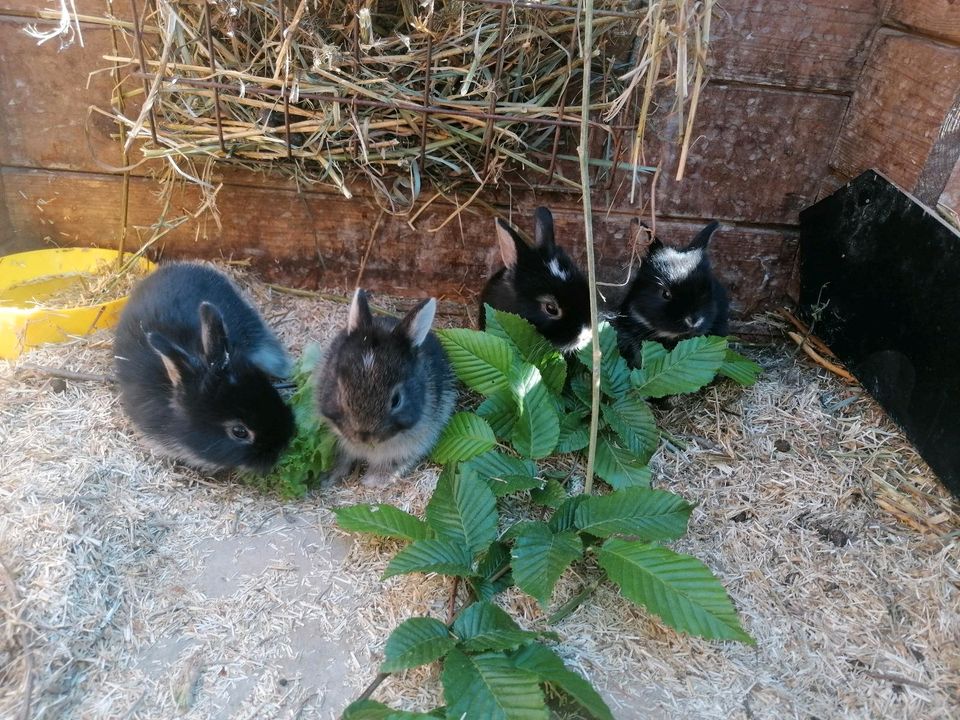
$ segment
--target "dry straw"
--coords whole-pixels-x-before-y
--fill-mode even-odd
[[[179,177],[212,191],[201,179],[200,165],[210,157],[257,170],[274,169],[306,185],[333,186],[349,198],[360,184],[370,185],[389,212],[408,212],[428,181],[441,193],[465,183],[480,188],[503,179],[507,173],[527,184],[579,190],[574,153],[582,108],[581,9],[576,3],[509,1],[320,0],[181,2],[134,3],[136,22],[111,21],[127,35],[129,49],[104,58],[125,68],[139,103],[111,111],[124,130],[127,149],[140,140],[143,157],[167,159]],[[642,140],[654,108],[672,103],[685,131],[678,142],[687,146],[704,66],[711,0],[604,0],[596,5],[590,54],[593,80],[586,115],[590,117],[588,162],[597,182],[613,183],[618,171],[625,171],[635,188],[637,173],[651,170],[643,164]]]

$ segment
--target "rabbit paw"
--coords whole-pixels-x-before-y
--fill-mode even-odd
[[[398,478],[398,474],[394,468],[370,468],[362,478],[361,482],[364,487],[373,488],[382,488],[395,482]]]

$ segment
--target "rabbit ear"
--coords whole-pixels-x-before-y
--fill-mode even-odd
[[[686,249],[690,250],[705,249],[712,235],[719,228],[719,222],[713,221],[701,230]]]
[[[169,340],[162,334],[150,331],[147,335],[147,340],[152,349],[160,355],[171,384],[176,387],[182,384],[184,374],[190,372],[193,364],[189,355],[180,347]]]
[[[352,333],[361,328],[373,325],[373,318],[370,310],[365,291],[359,288],[356,288],[349,310],[347,328],[348,333]]]
[[[414,347],[419,347],[425,340],[430,331],[436,312],[436,300],[431,298],[421,302],[410,311],[397,326],[396,330],[406,336]]]
[[[500,249],[501,257],[505,266],[509,269],[516,267],[518,256],[518,249],[523,242],[522,240],[508,224],[500,218],[496,218],[495,223],[497,236]]]
[[[204,358],[209,364],[214,365],[229,361],[229,351],[227,333],[222,315],[216,306],[208,302],[201,302],[200,309],[201,339]]]
[[[552,214],[548,208],[544,207],[538,207],[535,212],[534,222],[535,228],[535,242],[536,246],[546,251],[551,257],[555,252],[554,227]]]

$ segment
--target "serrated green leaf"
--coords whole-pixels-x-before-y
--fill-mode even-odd
[[[488,602],[480,601],[472,604],[463,610],[457,617],[452,627],[452,631],[460,640],[459,646],[467,652],[514,649],[538,637],[537,633],[522,630],[506,612]]]
[[[695,392],[712,381],[723,363],[728,349],[726,338],[713,336],[700,336],[680,341],[673,350],[666,352],[658,343],[644,342],[641,349],[642,357],[642,367],[631,374],[631,383],[640,397],[658,397]]]
[[[619,447],[605,434],[601,434],[598,440],[594,469],[599,477],[617,490],[629,487],[650,487],[651,473],[647,464],[640,461],[632,451]]]
[[[404,621],[394,629],[387,641],[385,649],[385,659],[379,671],[389,673],[430,663],[444,656],[456,643],[443,623],[435,619],[427,617],[415,617]]]
[[[552,344],[540,335],[531,323],[516,315],[496,310],[487,305],[485,309],[486,317],[486,332],[505,340],[513,346],[521,359],[537,367],[541,372],[544,382],[553,394],[558,395],[562,392],[566,378],[567,366],[562,354],[555,349]]]
[[[339,720],[421,720],[426,719],[435,720],[436,715],[397,710],[378,702],[370,700],[360,700],[352,703],[346,708]]]
[[[515,355],[509,344],[504,340],[483,332],[467,329],[459,328],[438,330],[437,335],[458,378],[471,389],[486,396],[508,386],[510,373],[515,360]]]
[[[754,384],[757,380],[762,372],[762,366],[732,350],[728,349],[725,356],[723,363],[720,367],[718,374],[726,377],[743,386],[749,386]]]
[[[337,523],[342,529],[388,537],[412,540],[433,538],[433,532],[425,522],[414,516],[390,505],[359,504],[357,505],[331,509],[337,518]]]
[[[521,456],[536,459],[546,457],[553,452],[559,438],[560,428],[556,403],[543,382],[539,370],[532,365],[522,364],[517,371],[510,384],[520,404],[520,414],[511,434],[511,441],[513,446]]]
[[[630,389],[630,369],[627,363],[620,355],[617,344],[617,337],[614,329],[608,322],[601,322],[599,329],[599,336],[601,352],[601,389],[603,393],[613,398],[619,398]],[[578,350],[577,356],[581,363],[588,369],[592,370],[592,343]]]
[[[588,446],[589,442],[589,428],[588,411],[576,411],[565,414],[560,420],[560,433],[556,449],[556,453],[566,453],[578,451]]]
[[[575,516],[577,508],[582,501],[587,496],[581,495],[569,497],[556,508],[548,523],[551,530],[555,533],[570,529],[576,529]]]
[[[584,412],[589,413],[591,408],[592,398],[591,383],[592,381],[590,373],[581,372],[577,372],[571,380],[569,386],[570,391],[566,396],[568,399],[572,397],[577,407]]]
[[[613,431],[618,435],[624,446],[632,452],[640,464],[646,464],[657,449],[659,434],[654,417],[646,402],[631,394],[623,397],[611,404],[601,404],[602,417]]]
[[[442,472],[425,512],[427,522],[439,538],[458,544],[465,548],[472,556],[487,548],[496,539],[498,518],[496,508],[496,498],[487,484],[470,468],[448,466]]]
[[[545,682],[564,693],[574,700],[596,720],[613,720],[613,716],[607,704],[588,681],[576,672],[570,670],[556,653],[539,643],[533,643],[522,648],[511,656],[514,666],[520,669],[529,671],[536,675],[541,682]]]
[[[620,592],[624,597],[656,614],[668,625],[678,630],[710,639],[728,639],[754,644],[754,640],[743,630],[736,612],[722,585],[705,565],[695,558],[677,553],[664,547],[640,542],[611,538],[604,543],[599,552],[599,563],[611,580],[620,586]]]
[[[552,508],[558,508],[568,497],[566,489],[555,479],[549,478],[542,488],[531,490],[530,496],[532,501],[540,505]]]
[[[480,600],[490,600],[496,595],[513,585],[512,573],[503,571],[504,567],[509,565],[510,557],[509,549],[502,542],[493,542],[490,547],[478,565],[477,572],[478,577],[471,581],[476,597]]]
[[[489,450],[495,446],[496,438],[493,431],[487,421],[472,412],[458,412],[451,419],[442,432],[432,452],[432,456],[435,462],[442,464],[459,461],[465,461]]]
[[[418,572],[466,577],[472,575],[472,557],[467,547],[463,544],[440,539],[426,539],[416,541],[402,550],[393,558],[384,574],[383,580],[396,575]]]
[[[465,465],[475,471],[480,477],[486,481],[497,497],[501,497],[518,491],[541,487],[542,482],[536,475],[536,465],[531,461],[518,458],[508,455],[496,450],[491,450],[468,461]]]
[[[577,528],[586,533],[599,537],[607,537],[617,534],[635,535],[646,541],[659,541],[676,539],[684,535],[693,506],[681,497],[667,491],[636,487],[632,487],[604,496],[585,497],[576,510],[575,521]]]
[[[546,523],[531,523],[526,525],[517,537],[511,552],[511,562],[515,583],[520,589],[537,599],[541,606],[546,606],[549,602],[554,586],[568,566],[575,560],[582,556],[583,548],[582,542],[575,531],[569,530],[554,533]]]
[[[460,720],[548,720],[549,716],[537,677],[528,671],[517,669],[503,653],[486,653],[469,656],[454,648],[447,656],[441,677],[447,708],[448,718],[456,718]]]
[[[512,390],[505,388],[490,395],[477,407],[476,414],[485,419],[493,430],[497,438],[508,439],[513,431],[520,412],[519,404]]]

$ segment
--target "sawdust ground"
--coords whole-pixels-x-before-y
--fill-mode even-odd
[[[337,530],[328,508],[344,503],[383,501],[420,513],[436,481],[436,468],[426,466],[388,491],[367,490],[355,482],[289,503],[220,477],[209,477],[156,457],[136,442],[110,385],[51,381],[0,363],[0,555],[12,581],[0,583],[0,717],[18,717],[28,679],[32,683],[31,718],[332,718],[374,677],[388,631],[410,614],[444,615],[450,581],[421,575],[379,580],[398,543],[351,537]],[[688,536],[677,547],[702,559],[720,576],[758,644],[755,648],[680,637],[606,587],[553,629],[563,638],[557,649],[572,666],[592,677],[620,718],[943,718],[957,712],[960,696],[960,547],[957,518],[929,470],[870,399],[782,349],[757,351],[766,372],[759,384],[745,391],[725,383],[657,410],[678,445],[665,443],[655,459],[655,483],[698,503]],[[280,295],[250,281],[252,293],[295,352],[305,341],[329,339],[346,316],[343,304]],[[30,353],[23,361],[93,372],[110,372],[110,337],[101,335]],[[436,668],[425,668],[389,679],[374,696],[408,709],[425,709],[440,701]],[[512,590],[501,598],[526,627],[545,627],[544,615],[532,600]],[[557,589],[554,607],[580,590],[592,570],[571,571]]]

